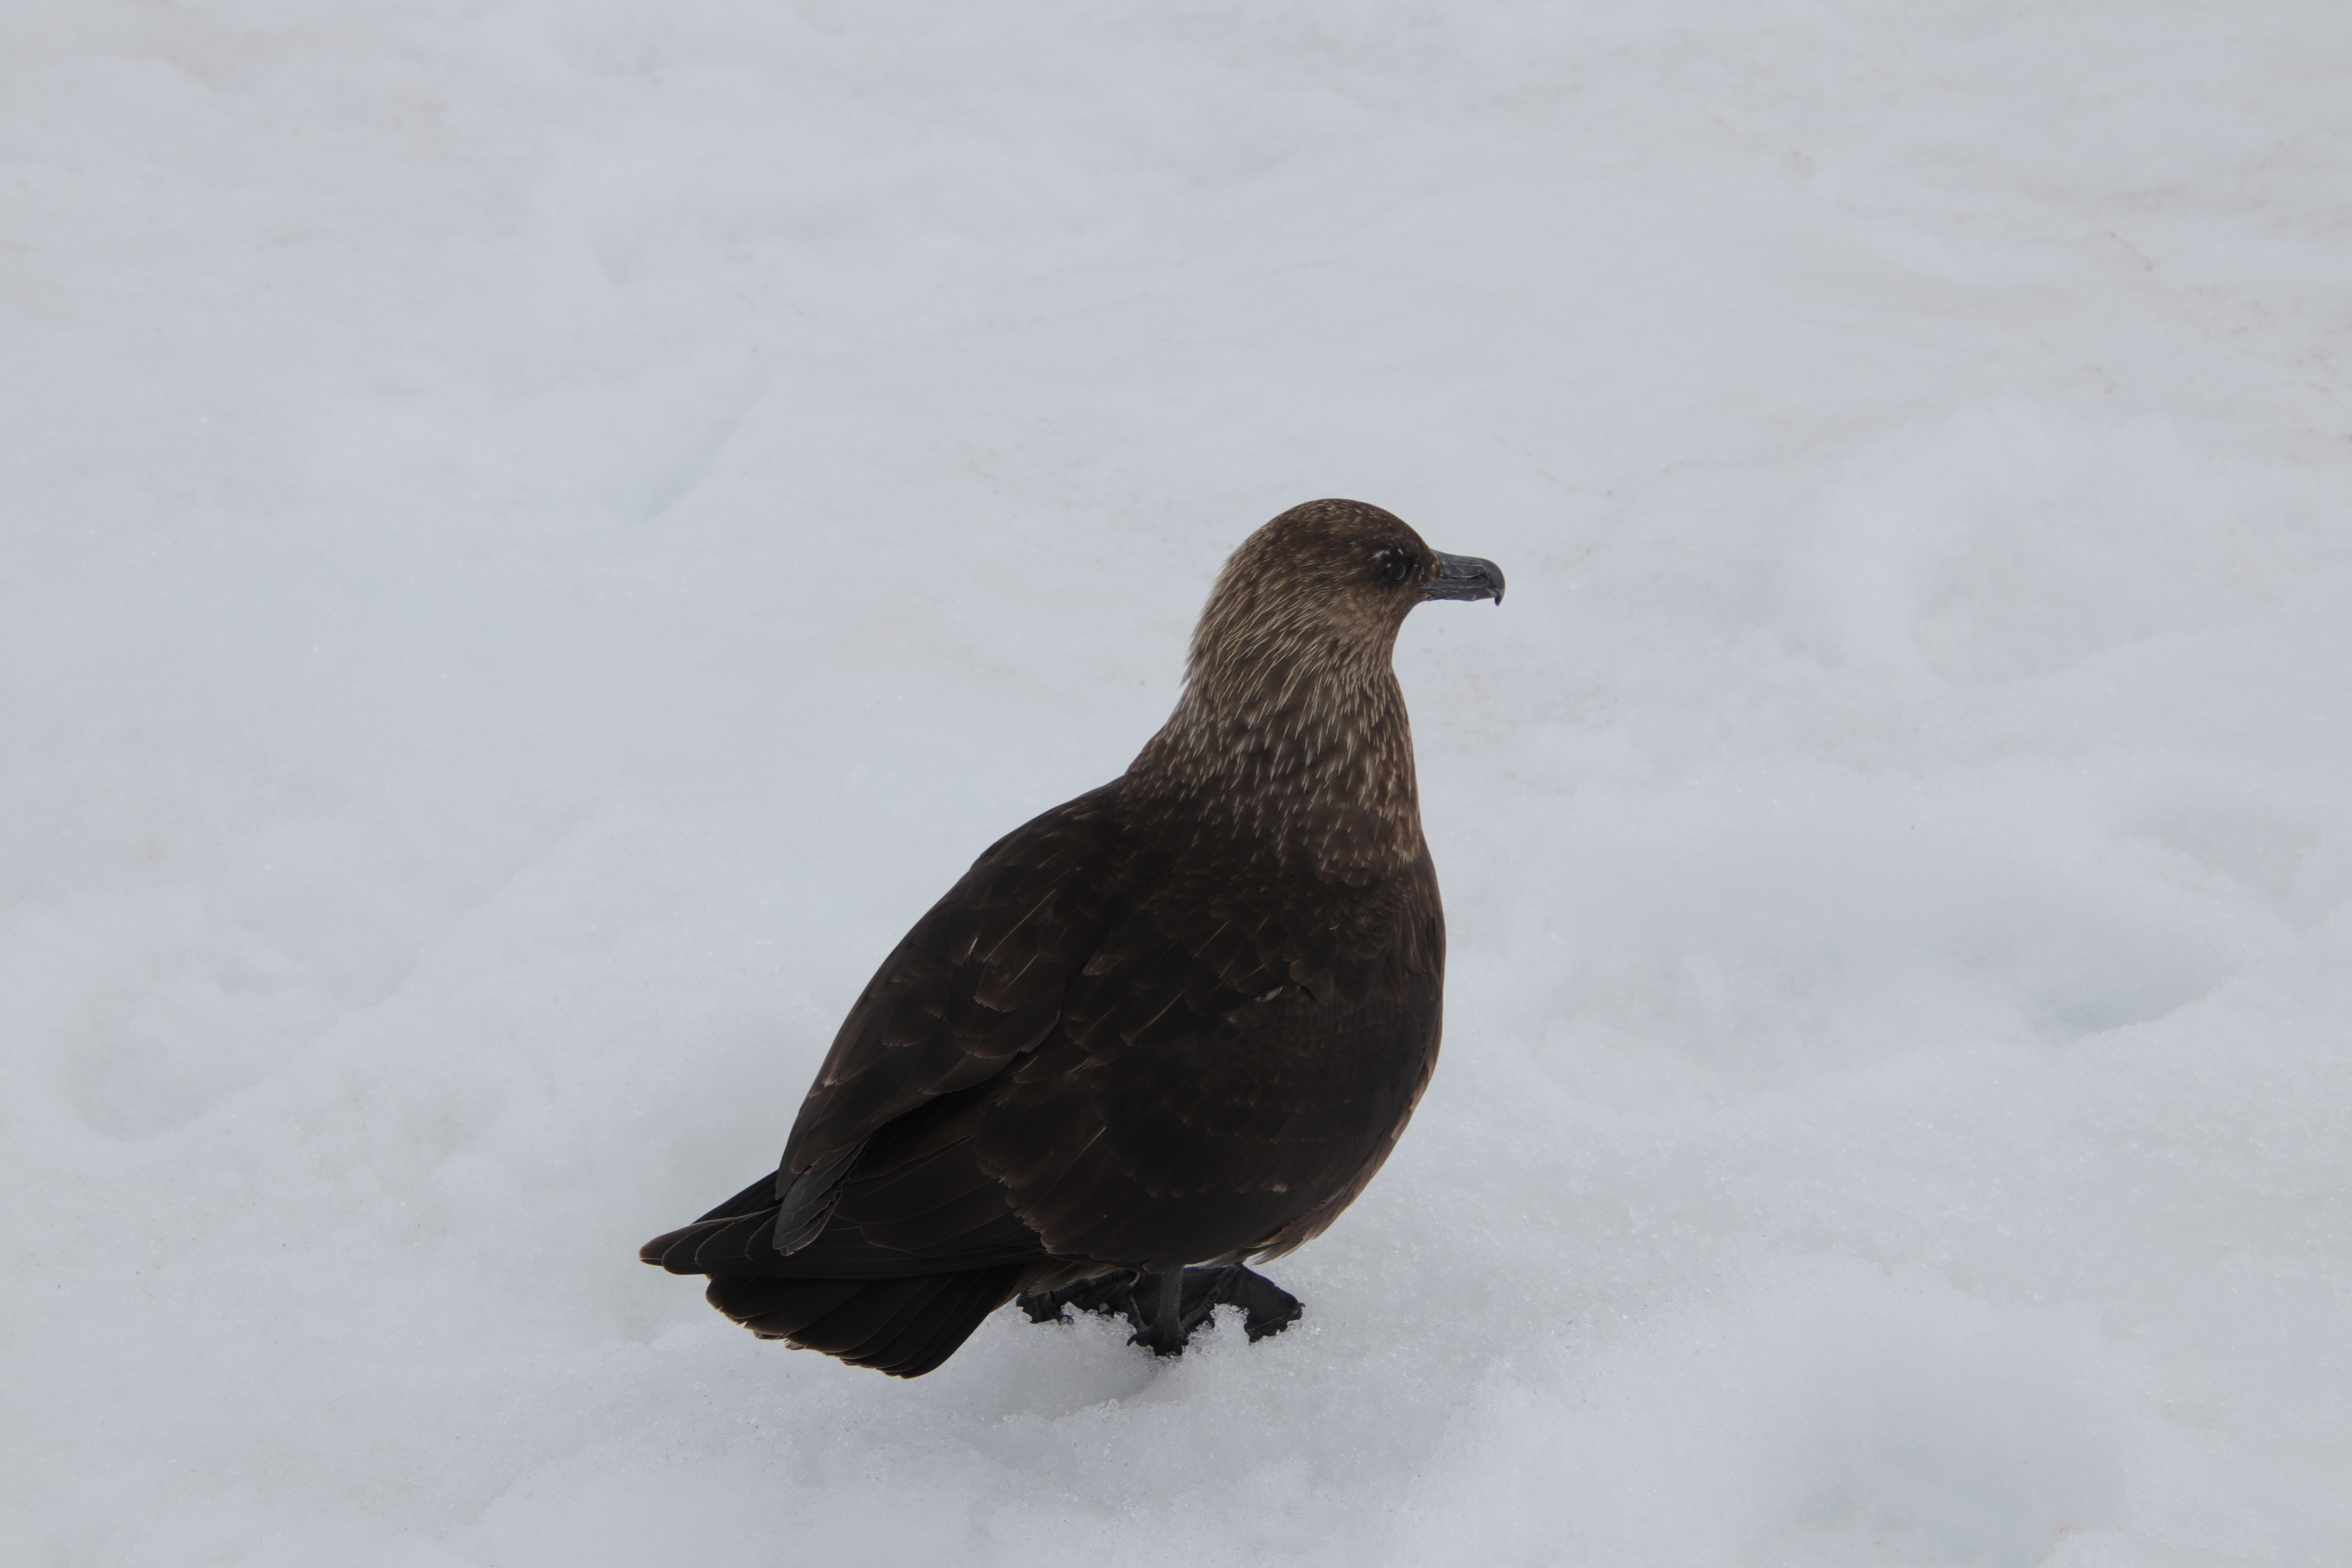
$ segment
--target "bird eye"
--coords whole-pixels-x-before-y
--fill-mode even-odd
[[[1381,562],[1380,576],[1384,583],[1392,585],[1401,584],[1412,574],[1416,563],[1409,552],[1402,551],[1382,551],[1378,558]]]

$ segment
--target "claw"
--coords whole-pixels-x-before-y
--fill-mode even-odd
[[[1281,1331],[1304,1314],[1298,1300],[1268,1279],[1238,1264],[1218,1268],[1192,1268],[1156,1276],[1129,1271],[1082,1280],[1053,1290],[1020,1296],[1017,1302],[1033,1322],[1066,1321],[1066,1307],[1125,1319],[1136,1329],[1129,1342],[1144,1345],[1161,1356],[1181,1354],[1192,1333],[1211,1318],[1219,1304],[1244,1308],[1245,1333],[1251,1343]]]

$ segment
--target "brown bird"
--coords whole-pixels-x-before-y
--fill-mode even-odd
[[[1439,1047],[1444,941],[1439,893],[1420,820],[1410,725],[1391,655],[1405,616],[1423,599],[1502,600],[1504,575],[1490,561],[1438,553],[1393,514],[1360,502],[1328,499],[1291,509],[1252,534],[1223,566],[1192,641],[1186,686],[1171,717],[1119,778],[1043,814],[990,847],[889,954],[852,1008],[800,1110],[777,1171],[640,1254],[674,1273],[709,1275],[709,1301],[756,1332],[909,1378],[937,1368],[995,1310],[1016,1297],[1037,1321],[1071,1306],[1127,1315],[1139,1343],[1172,1354],[1220,1302],[1242,1306],[1252,1341],[1297,1319],[1298,1302],[1242,1262],[1285,1254],[1320,1233],[1360,1194],[1393,1147],[1431,1077]]]

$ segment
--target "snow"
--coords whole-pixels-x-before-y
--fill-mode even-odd
[[[1341,5],[671,0],[16,0],[0,15],[1,520],[0,1196],[7,1352],[0,1561],[37,1564],[1163,1563],[1999,1564],[2129,1568],[2352,1562],[2352,12],[2326,3]],[[1002,1313],[938,1374],[906,1384],[753,1341],[633,1253],[771,1163],[811,1069],[870,966],[986,842],[1121,768],[1173,700],[1184,635],[1223,554],[1267,515],[1323,494],[1372,500],[1509,573],[1508,605],[1425,608],[1400,648],[1454,942],[1447,1058],[1398,1156],[1340,1226],[1275,1270],[1310,1315],[1258,1347],[1229,1322],[1181,1363]]]

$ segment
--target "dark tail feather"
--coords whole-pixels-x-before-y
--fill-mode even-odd
[[[708,1299],[714,1307],[764,1338],[781,1339],[902,1377],[919,1376],[938,1367],[970,1337],[982,1320],[1023,1289],[1037,1260],[1034,1254],[1012,1262],[1002,1247],[962,1260],[937,1259],[925,1273],[926,1259],[865,1246],[852,1231],[789,1258],[774,1249],[779,1205],[771,1173],[689,1225],[659,1237],[641,1247],[641,1260],[677,1274],[710,1274]],[[788,1273],[797,1268],[841,1270],[830,1277]]]
[[[984,1319],[1017,1293],[1028,1270],[1019,1265],[908,1279],[872,1280],[806,1279],[742,1277],[713,1279],[707,1293],[711,1305],[762,1337],[777,1338],[901,1377],[915,1377],[935,1369],[968,1339]]]
[[[641,1262],[666,1268],[672,1273],[688,1274],[703,1271],[696,1267],[695,1257],[701,1244],[728,1230],[734,1222],[751,1219],[756,1224],[771,1217],[778,1206],[774,1174],[766,1175],[689,1225],[656,1237],[640,1248]]]

